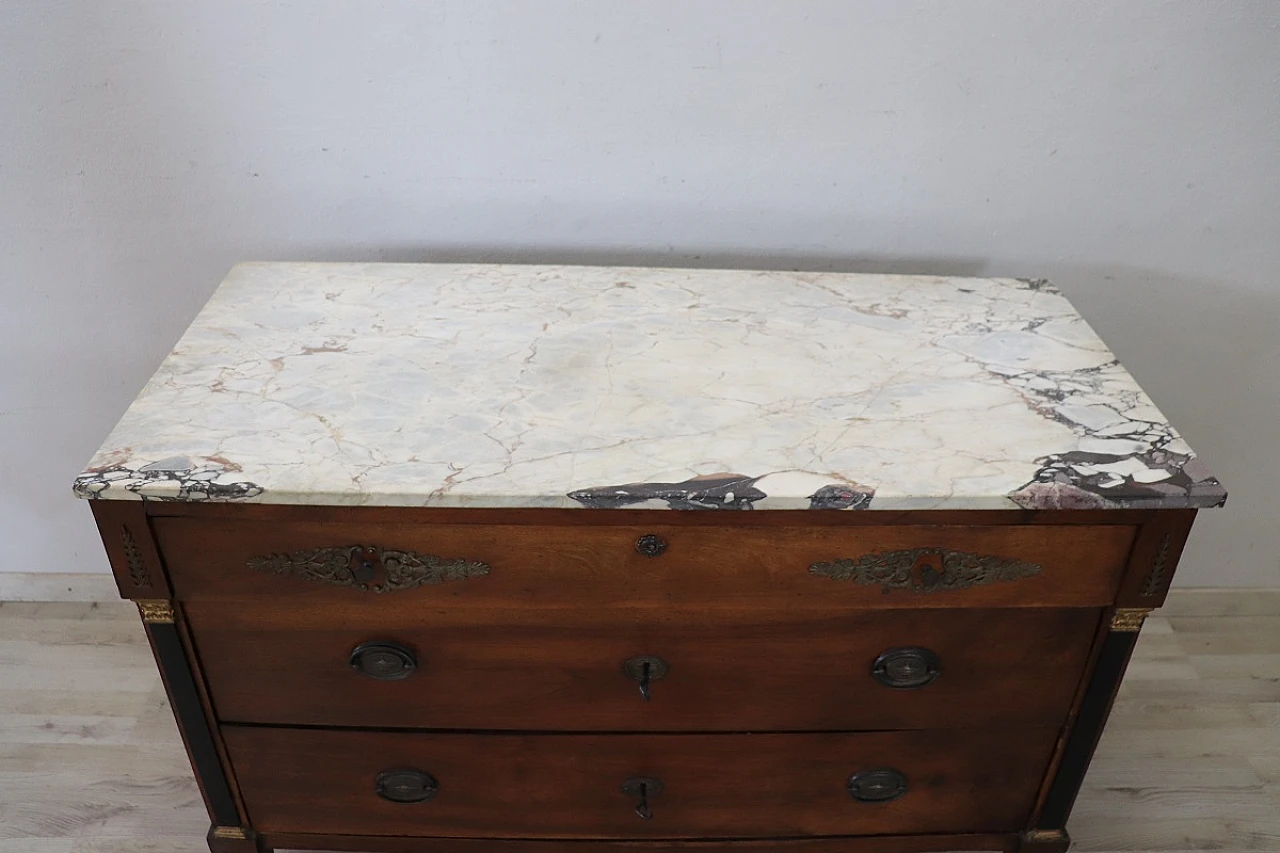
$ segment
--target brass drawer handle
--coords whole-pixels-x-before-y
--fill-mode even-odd
[[[435,778],[428,773],[412,769],[400,769],[381,772],[376,779],[375,789],[378,796],[390,802],[401,804],[411,804],[425,802],[434,798],[438,791],[438,784]]]
[[[861,771],[852,775],[849,779],[847,785],[848,792],[853,799],[860,802],[873,803],[888,802],[899,798],[907,792],[907,779],[900,771],[890,768],[879,768]]]
[[[650,682],[662,679],[669,672],[669,665],[665,660],[659,657],[648,655],[629,658],[624,664],[623,669],[627,676],[638,682],[641,696],[644,702],[651,701]]]
[[[625,781],[620,788],[626,796],[638,798],[639,802],[634,811],[637,816],[644,820],[649,820],[653,818],[653,813],[649,804],[649,798],[658,796],[663,791],[665,786],[661,780],[653,777],[634,777]]]
[[[873,678],[882,685],[897,689],[914,689],[926,686],[934,681],[940,673],[940,662],[936,654],[928,649],[920,647],[903,647],[889,649],[882,653],[873,664],[872,671]]]
[[[412,651],[405,647],[396,643],[375,641],[362,644],[353,649],[349,661],[350,666],[362,675],[378,680],[393,681],[407,679],[417,669],[417,661]]]

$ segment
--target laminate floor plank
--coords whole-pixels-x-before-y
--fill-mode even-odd
[[[182,836],[162,837],[150,838],[34,838],[0,839],[0,853],[209,853],[209,849],[202,837]]]

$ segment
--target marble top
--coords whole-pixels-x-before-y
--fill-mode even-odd
[[[699,509],[1160,508],[1220,506],[1226,492],[1058,289],[1042,280],[565,266],[252,263],[235,266],[73,485],[82,498],[355,505]]]

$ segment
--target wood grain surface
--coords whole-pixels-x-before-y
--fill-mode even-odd
[[[281,848],[306,848],[309,841],[326,844],[330,850],[365,851],[376,849],[381,853],[668,853],[673,850],[682,853],[1012,853],[1017,836],[977,835],[813,838],[758,841],[738,839],[729,841],[647,841],[521,840],[365,837],[328,837],[322,842],[314,836],[278,833],[267,839]]]
[[[262,832],[529,838],[711,838],[1016,831],[1024,826],[1058,730],[1047,727],[843,734],[600,735],[424,734],[228,726],[222,732],[254,826]],[[379,773],[401,769],[430,773],[440,790],[431,801],[409,805],[387,802],[374,792]],[[853,773],[891,767],[907,777],[907,793],[891,802],[857,802],[845,787]],[[658,778],[666,789],[651,798],[652,819],[642,820],[634,812],[639,801],[620,790],[630,778]]]
[[[282,606],[279,602],[196,601],[185,608],[221,720],[235,722],[380,727],[586,731],[743,731],[917,729],[1013,723],[1063,724],[1082,674],[1099,609],[862,611],[821,616],[784,609],[746,619],[717,611],[620,612],[565,628],[553,612],[477,613],[378,596],[325,605]],[[923,647],[937,654],[940,673],[932,683],[912,689],[889,688],[872,678],[873,664],[884,651],[901,647]],[[383,682],[359,673],[348,664],[353,648],[369,641],[393,642],[414,653],[418,666],[407,679]],[[624,672],[624,661],[636,655],[656,655],[670,666],[665,676],[651,683],[649,703],[642,700],[637,682]]]
[[[469,525],[235,521],[158,518],[151,519],[177,596],[188,603],[211,598],[289,597],[290,604],[326,604],[374,594],[293,575],[279,575],[249,568],[250,559],[272,555],[360,545],[486,563],[488,575],[387,593],[402,600],[449,605],[456,608],[557,609],[571,614],[610,607],[656,610],[682,606],[715,609],[1105,606],[1113,602],[1136,531],[1126,525],[970,527],[922,525],[835,528],[818,526],[779,528],[670,526],[655,518],[630,526]],[[814,576],[812,564],[920,548],[939,548],[1034,564],[1040,568],[1030,576],[928,592]],[[638,554],[636,542],[648,533],[663,538],[667,549],[659,557]]]

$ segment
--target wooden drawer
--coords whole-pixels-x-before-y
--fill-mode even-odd
[[[512,839],[393,837],[316,835],[301,833],[274,833],[267,838],[279,850],[311,850],[315,849],[388,853],[1012,853],[1017,850],[1017,835],[986,834],[895,836],[833,836],[778,839],[677,840],[608,839],[567,841],[552,839]]]
[[[416,728],[643,731],[841,730],[930,728],[1009,723],[1063,724],[1081,676],[1100,612],[1094,609],[919,610],[859,611],[822,615],[782,610],[747,620],[713,611],[618,612],[558,628],[555,613],[522,611],[486,625],[449,607],[379,597],[348,602],[340,607],[274,602],[195,601],[185,607],[220,719],[236,722]],[[391,670],[376,670],[377,652],[352,658],[354,649],[372,643],[393,644],[413,659],[408,667],[391,655]],[[936,660],[937,677],[917,687],[901,670],[927,660],[930,652]],[[643,656],[651,656],[651,701],[643,701],[637,678],[643,678]]]
[[[355,588],[354,573],[364,573],[364,587],[409,600],[493,609],[667,608],[683,605],[712,608],[1104,606],[1112,602],[1134,534],[1133,527],[1096,525],[920,526],[703,526],[662,524],[553,526],[535,525],[278,522],[158,518],[153,522],[176,594],[183,599],[287,595],[295,604],[349,602],[374,593]]]
[[[223,732],[252,823],[259,831],[404,836],[606,838],[709,838],[1013,831],[1024,826],[1058,730],[1050,727],[852,734],[667,735],[500,735],[422,734],[224,727]],[[411,804],[388,802],[376,792],[379,776],[395,770],[429,774],[436,782],[432,800]],[[859,802],[846,787],[853,776],[887,768],[904,776],[906,793],[889,802]],[[632,779],[660,779],[662,792],[649,798],[652,820],[637,817],[638,797],[623,793],[623,784]]]

